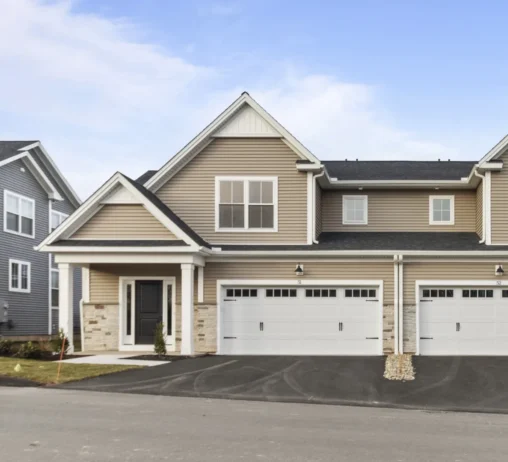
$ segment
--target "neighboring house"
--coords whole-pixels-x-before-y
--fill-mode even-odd
[[[18,339],[42,338],[58,332],[58,269],[52,257],[36,251],[35,247],[80,206],[80,200],[63,176],[39,141],[0,141],[0,275],[0,308],[2,312],[0,328],[0,336],[8,336]],[[79,313],[80,285],[81,275],[77,268],[75,278],[76,298],[73,302],[74,310]],[[2,316],[6,309],[7,319]]]
[[[38,246],[41,251],[54,253],[60,269],[60,321],[66,331],[72,330],[72,268],[84,267],[83,318],[85,350],[150,350],[155,324],[162,320],[166,327],[168,349],[181,353],[210,352],[225,354],[380,355],[384,353],[455,354],[508,354],[508,282],[503,272],[508,270],[508,166],[503,162],[508,156],[508,136],[477,162],[424,161],[320,161],[245,92],[237,100],[158,171],[148,172],[135,181],[117,172],[62,225]],[[329,149],[341,152],[340,146]]]

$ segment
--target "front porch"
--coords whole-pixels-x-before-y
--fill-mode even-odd
[[[80,309],[82,346],[83,351],[105,351],[138,352],[153,351],[155,324],[163,321],[168,353],[187,355],[216,352],[216,304],[204,304],[204,263],[200,257],[194,258],[188,255],[178,263],[133,263],[103,262],[97,263],[59,262],[60,288],[60,325],[73,345],[72,332],[72,271],[75,266],[81,267],[83,272],[83,298]],[[60,256],[59,260],[66,259]]]

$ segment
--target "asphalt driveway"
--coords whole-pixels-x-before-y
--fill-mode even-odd
[[[194,359],[183,360],[156,367],[133,370],[63,385],[60,387],[87,390],[158,395],[187,396],[268,401],[363,405],[370,406],[508,413],[508,357],[415,357],[416,379],[410,382],[393,382],[383,378],[385,358],[381,357],[307,357],[275,356],[208,356]]]

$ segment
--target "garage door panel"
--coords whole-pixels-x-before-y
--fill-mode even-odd
[[[259,337],[260,330],[258,321],[254,321],[250,322],[248,321],[244,321],[240,323],[230,322],[223,322],[223,334],[226,336],[239,336],[247,334],[248,335],[258,335]]]

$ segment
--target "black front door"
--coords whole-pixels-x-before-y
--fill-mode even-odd
[[[135,344],[154,344],[154,332],[157,323],[162,322],[162,281],[136,281],[136,302]]]

